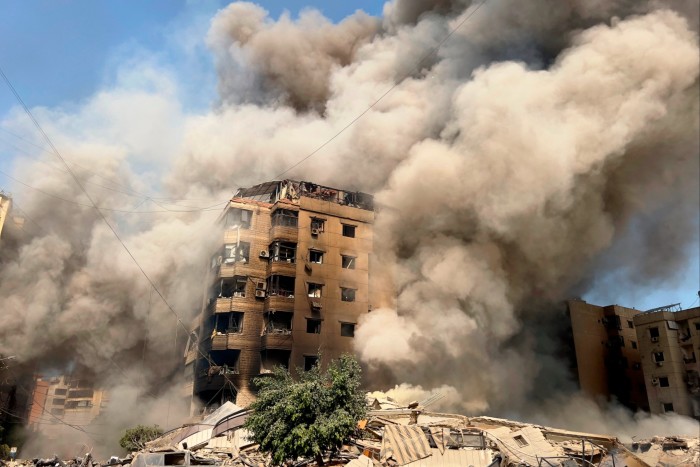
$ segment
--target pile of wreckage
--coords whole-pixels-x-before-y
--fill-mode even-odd
[[[397,466],[420,467],[501,467],[520,466],[601,467],[696,466],[700,465],[700,440],[680,437],[660,437],[625,445],[612,436],[575,432],[489,417],[468,417],[460,415],[429,412],[414,402],[406,408],[389,399],[372,399],[367,418],[359,422],[356,432],[339,451],[326,454],[322,465],[357,467]],[[258,450],[243,426],[250,412],[229,402],[196,423],[185,425],[164,434],[128,459],[113,459],[108,465],[131,463],[132,467],[206,465],[260,467],[272,465],[270,456]],[[316,459],[299,459],[286,465],[297,467],[317,465]],[[81,462],[74,467],[95,467],[100,464]],[[33,467],[49,467],[35,462]],[[20,467],[16,461],[7,467]]]

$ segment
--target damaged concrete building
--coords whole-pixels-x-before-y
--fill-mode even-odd
[[[270,182],[238,190],[219,219],[224,231],[220,248],[212,255],[206,282],[207,290],[201,312],[193,324],[185,357],[187,381],[184,392],[200,399],[203,404],[215,407],[228,400],[245,407],[255,398],[251,378],[270,372],[278,364],[294,372],[298,368],[309,370],[322,354],[324,361],[353,350],[353,337],[359,317],[378,305],[379,292],[370,289],[369,278],[370,258],[373,246],[372,225],[374,218],[372,195],[322,186],[308,182],[284,180]]]
[[[595,398],[615,399],[634,410],[641,409],[655,414],[669,412],[700,419],[700,368],[696,357],[700,350],[700,307],[682,310],[679,303],[644,311],[613,305],[602,307],[579,300],[570,300],[568,304],[575,351],[577,373],[582,391]]]

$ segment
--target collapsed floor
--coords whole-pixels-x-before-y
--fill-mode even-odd
[[[324,465],[359,467],[397,466],[422,467],[464,466],[481,467],[539,466],[597,466],[601,467],[688,466],[700,466],[700,440],[683,437],[658,437],[625,445],[613,436],[575,432],[490,417],[468,417],[460,415],[429,412],[416,405],[401,407],[393,401],[373,399],[367,418],[359,422],[357,432],[339,452],[329,453],[324,459]],[[229,402],[196,423],[182,426],[147,444],[147,448],[126,459],[113,459],[105,464],[79,459],[64,462],[44,460],[8,462],[7,467],[46,466],[94,467],[101,465],[129,464],[133,467],[180,465],[214,465],[260,467],[271,465],[270,457],[259,451],[249,439],[243,425],[249,412]],[[297,467],[318,465],[313,459],[301,459],[288,464]]]

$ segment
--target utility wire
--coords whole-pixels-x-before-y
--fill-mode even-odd
[[[151,198],[146,198],[146,200],[150,200],[155,204],[163,208],[162,210],[140,211],[119,209],[100,206],[74,201],[33,186],[0,170],[0,174],[13,181],[28,188],[38,192],[46,196],[63,201],[67,203],[85,207],[93,208],[104,211],[134,214],[148,214],[168,212],[183,213],[206,211],[220,210],[224,204],[229,202],[221,202],[214,205],[199,208],[176,210],[166,208],[157,203]],[[88,197],[92,203],[92,199],[88,196]]]
[[[111,231],[116,239],[127,253],[135,265],[173,315],[176,317],[177,322],[189,335],[189,330],[175,310],[140,264],[114,227],[107,219],[103,212],[97,205],[84,186],[74,173],[52,141],[43,129],[14,87],[0,66],[0,74],[23,109],[55,155],[63,164],[68,171],[75,182],[80,188],[88,199],[99,216]],[[211,366],[215,366],[211,358],[200,349],[199,345],[197,345],[197,350]]]
[[[274,177],[279,180],[282,176],[312,157],[336,138],[352,126],[371,110],[406,79],[419,70],[425,61],[435,53],[482,7],[488,0],[483,0],[452,29],[448,33],[439,43],[422,56],[412,69],[405,73],[388,89],[369,105],[365,110],[355,117],[323,143],[307,155]]]
[[[95,171],[75,162],[67,161],[67,162],[119,187],[123,188],[128,191],[119,190],[102,185],[89,181],[84,182],[118,192],[134,196],[167,201],[208,201],[214,198],[177,198],[157,197],[144,193],[135,190],[129,186],[112,178],[106,177]],[[39,149],[45,153],[53,156],[54,154],[45,147],[37,144],[15,133],[0,127],[1,130]],[[29,155],[19,147],[5,140],[2,140],[7,144],[15,148],[24,156],[38,161],[56,170],[66,173],[68,172],[47,162],[43,161],[37,157]]]

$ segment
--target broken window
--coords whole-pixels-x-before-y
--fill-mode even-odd
[[[627,320],[628,328],[634,328],[634,325],[632,320]]]
[[[653,354],[653,358],[655,362],[659,363],[664,361],[664,354],[661,350],[661,352],[654,352]]]
[[[91,389],[75,389],[77,390],[73,390],[69,391],[68,396],[70,398],[89,398],[93,397],[93,390]]]
[[[269,277],[268,282],[268,295],[273,296],[279,296],[291,298],[294,298],[295,279],[294,277],[290,277],[278,275],[274,275]]]
[[[624,337],[622,336],[614,336],[609,339],[609,346],[614,347],[624,347]]]
[[[320,298],[322,295],[322,284],[308,283],[308,296],[312,298]]]
[[[324,219],[316,218],[312,218],[311,220],[311,224],[310,226],[312,235],[319,233],[324,231],[325,224],[325,220]]]
[[[529,445],[529,444],[522,435],[516,435],[518,436],[514,436],[513,439],[519,447],[524,447]]]
[[[304,356],[304,371],[309,371],[314,368],[313,367],[317,365],[318,361],[318,356]]]
[[[66,395],[67,393],[67,389],[57,388],[54,390],[54,394],[57,395]]]
[[[700,330],[700,321],[698,321],[694,323],[695,330]]]
[[[664,412],[672,412],[674,411],[673,404],[674,403],[662,403],[662,407]]]
[[[278,313],[268,313],[265,329],[266,333],[287,334],[291,333],[292,325],[292,319],[293,313],[280,312]]]
[[[242,332],[242,322],[244,313],[240,312],[230,312],[226,313],[217,313],[213,316],[215,320],[215,324],[214,325],[217,333],[237,333]]]
[[[617,315],[610,315],[610,316],[603,317],[602,322],[607,329],[616,329],[620,330],[622,329],[620,317]]]
[[[355,269],[355,263],[356,257],[344,255],[341,255],[341,267],[344,269]]]
[[[341,300],[347,302],[354,302],[355,300],[356,293],[356,289],[348,288],[341,287]]]
[[[632,349],[637,349],[637,342],[635,341],[631,341],[631,345]]]
[[[228,229],[236,229],[234,228],[249,229],[250,227],[251,219],[252,215],[252,211],[244,210],[242,209],[232,208],[227,211],[225,218],[225,227]]]
[[[232,264],[238,262],[246,263],[249,262],[250,247],[250,243],[246,242],[240,242],[237,244],[225,244],[221,257],[221,264]]]
[[[340,332],[341,336],[348,337],[354,337],[355,327],[355,323],[341,323],[341,327]]]
[[[272,215],[271,223],[273,227],[278,226],[287,227],[291,227],[296,228],[298,225],[298,213],[295,211],[283,209],[277,209]]]
[[[241,297],[245,297],[247,281],[247,276],[235,276],[231,278],[222,278],[220,281],[220,290],[219,297],[222,298]]]
[[[269,254],[271,261],[276,262],[280,261],[283,262],[294,263],[296,255],[297,244],[292,242],[285,242],[277,241],[270,244],[269,249]]]
[[[238,371],[238,367],[240,352],[240,350],[212,350],[210,353],[210,358],[212,366],[219,367],[213,371],[219,371],[219,374],[236,374]]]
[[[346,237],[350,237],[354,239],[356,231],[356,226],[352,225],[344,224],[342,226],[342,235]]]
[[[323,253],[322,251],[314,250],[309,250],[309,260],[311,263],[322,264],[323,262]]]
[[[320,334],[321,332],[321,328],[322,320],[318,319],[307,319],[307,323],[306,330],[307,333]]]
[[[52,401],[52,405],[61,405],[65,404],[65,399],[63,398],[54,398]]]
[[[668,377],[659,377],[659,386],[662,387],[669,387],[669,381]]]
[[[649,330],[649,334],[651,338],[658,338],[659,336],[659,331],[658,327],[650,327]]]

